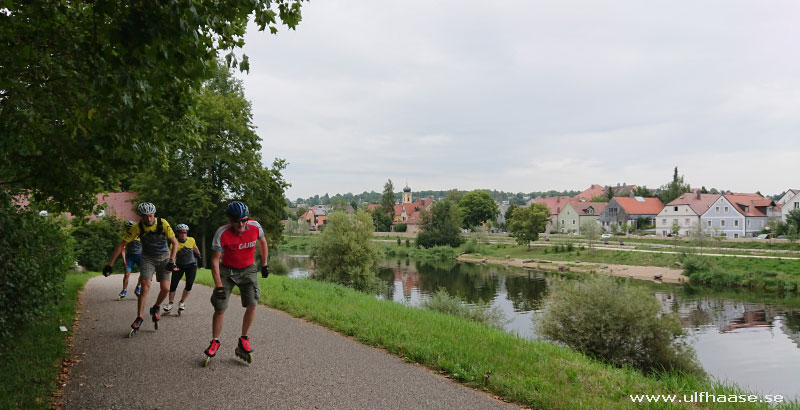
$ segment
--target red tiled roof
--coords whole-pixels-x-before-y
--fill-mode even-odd
[[[571,197],[563,196],[559,196],[557,197],[537,198],[532,200],[532,203],[541,203],[545,205],[550,210],[551,215],[558,215],[563,209],[572,199]]]
[[[616,200],[628,215],[656,215],[660,213],[664,206],[660,199],[656,198],[628,197],[615,197],[614,200]]]
[[[667,206],[688,205],[697,215],[701,215],[707,211],[719,198],[721,194],[699,194],[700,196],[696,193],[685,193],[667,204]]]
[[[575,209],[579,216],[588,216],[592,215],[597,216],[604,210],[608,203],[604,202],[587,202],[575,200],[570,201],[570,205]],[[590,207],[594,209],[593,215],[586,212]]]
[[[734,207],[738,212],[745,216],[754,217],[767,217],[766,213],[761,211],[758,207],[768,207],[774,205],[774,201],[757,194],[743,193],[725,194],[724,196]],[[746,206],[748,210],[744,210]]]
[[[606,195],[606,191],[604,187],[600,185],[596,184],[592,184],[590,187],[579,194],[575,196],[575,199],[583,199],[589,202],[592,198]]]

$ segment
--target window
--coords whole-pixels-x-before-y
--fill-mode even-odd
[[[800,202],[794,202],[794,209],[800,209]]]
[[[576,223],[576,222],[573,218],[572,223],[574,226]]]
[[[673,219],[673,225],[678,224],[678,219]]]
[[[729,207],[727,206],[724,207],[724,212],[728,213],[729,211]]]
[[[734,238],[739,238],[739,234],[737,233],[735,233],[734,236]]]
[[[718,206],[715,207],[715,212],[718,213],[720,212],[720,207]]]
[[[678,207],[676,205],[674,208],[674,211],[678,212],[676,211],[678,211]]]
[[[686,218],[688,219],[685,219],[685,223],[687,226],[690,225],[690,219]]]
[[[726,221],[725,220],[721,220],[720,222],[720,226],[723,227],[727,226],[726,225]]]
[[[738,227],[739,225],[739,220],[734,220],[734,227]]]
[[[667,219],[662,219],[662,224],[666,225],[667,223]]]
[[[713,221],[709,220],[707,222],[708,227],[711,227],[712,226],[712,222]]]
[[[749,218],[747,221],[747,227],[750,227],[751,225],[751,221]]]

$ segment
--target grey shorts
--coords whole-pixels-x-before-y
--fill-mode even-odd
[[[258,279],[259,271],[254,264],[244,269],[236,269],[228,267],[224,265],[220,265],[220,276],[225,292],[226,298],[221,300],[216,298],[212,292],[211,302],[214,307],[215,311],[223,311],[227,309],[230,296],[234,286],[239,286],[242,307],[245,307],[257,305],[261,295]]]
[[[158,282],[165,281],[163,280],[169,281],[171,278],[171,272],[167,272],[166,268],[169,258],[169,253],[164,254],[156,257],[142,255],[141,270],[139,280],[142,281],[147,281],[152,280],[154,273]]]

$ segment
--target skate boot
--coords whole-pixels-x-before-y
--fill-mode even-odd
[[[152,318],[154,325],[155,330],[158,330],[158,323],[161,318],[160,313],[160,306],[154,306],[150,308],[150,313],[152,316]]]
[[[131,329],[128,336],[130,338],[134,336],[138,331],[140,327],[143,322],[143,318],[141,317],[137,317],[133,323],[131,325]]]
[[[182,313],[185,309],[185,304],[184,302],[180,302],[178,312],[178,316],[180,317]]]
[[[141,285],[137,285],[135,289],[135,294],[137,297],[141,295],[141,291],[142,291]]]
[[[205,358],[203,363],[203,367],[207,366],[211,358],[215,356],[221,344],[218,340],[214,339],[212,339],[209,346],[205,351],[206,358]]]
[[[238,345],[235,351],[236,356],[250,364],[253,362],[253,356],[252,354],[253,350],[251,349],[250,342],[248,336],[241,336],[239,339]]]
[[[173,303],[171,302],[169,302],[164,308],[164,315],[169,315],[171,312],[173,307]]]
[[[119,293],[118,297],[118,301],[119,299],[120,301],[124,299],[127,293],[127,291],[128,290],[124,289]]]

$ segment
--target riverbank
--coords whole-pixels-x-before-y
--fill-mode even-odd
[[[58,391],[68,374],[70,339],[73,333],[73,325],[76,321],[76,307],[78,303],[79,295],[87,280],[97,273],[89,273],[75,274],[71,273],[66,275],[63,296],[57,303],[50,314],[40,321],[31,324],[13,337],[13,341],[3,344],[4,348],[0,352],[0,360],[3,369],[0,373],[0,408],[9,409],[21,408],[30,409],[49,409],[57,406],[60,399]],[[61,326],[65,327],[67,331],[60,331]]]
[[[526,268],[547,270],[558,269],[556,264],[563,265],[562,269],[574,269],[578,272],[601,273],[647,280],[659,280],[674,283],[688,282],[718,286],[737,287],[793,292],[800,290],[800,258],[768,258],[744,255],[709,255],[699,252],[649,251],[638,251],[607,249],[590,249],[582,244],[555,242],[537,242],[529,249],[525,246],[503,243],[483,243],[473,238],[459,248],[439,247],[428,249],[416,248],[411,240],[390,241],[380,238],[375,239],[386,255],[393,257],[410,257],[424,259],[442,259],[455,258],[458,254],[479,255],[481,259],[499,260],[498,264],[505,264],[507,259],[518,259],[524,261],[548,261],[539,263],[526,263]],[[316,240],[315,236],[306,235],[297,237],[288,237],[280,249],[289,251],[296,250],[310,250]]]
[[[718,395],[744,394],[738,389],[689,376],[676,375],[646,376],[632,369],[619,369],[600,363],[570,349],[547,342],[527,340],[494,328],[449,315],[409,307],[336,285],[312,280],[273,276],[261,282],[262,292],[261,303],[337,331],[368,345],[379,347],[407,361],[417,363],[474,388],[489,392],[506,400],[536,408],[631,408],[640,407],[631,401],[629,395],[642,394],[674,394],[691,396],[695,392],[707,392]],[[727,408],[773,408],[764,403],[735,403]],[[211,285],[210,271],[199,270],[197,283]],[[726,408],[718,403],[713,405],[695,403],[695,407]],[[662,404],[657,408],[685,408],[681,405]]]
[[[602,264],[574,261],[570,262],[539,259],[503,258],[503,259],[484,257],[479,255],[463,254],[455,258],[460,262],[493,264],[545,271],[566,272],[574,272],[588,274],[598,274],[667,283],[684,283],[689,281],[688,277],[683,275],[683,270],[664,267]]]

